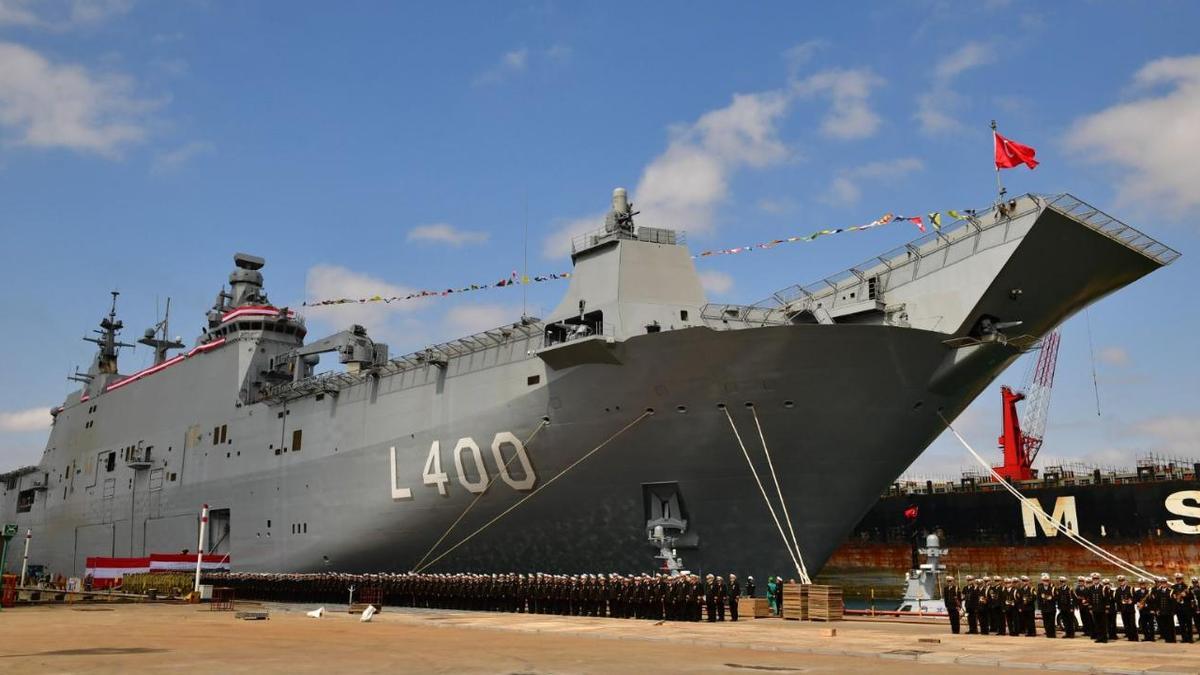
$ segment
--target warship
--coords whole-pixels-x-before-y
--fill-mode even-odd
[[[224,555],[237,571],[635,571],[649,569],[666,538],[688,569],[758,575],[819,571],[885,489],[1005,367],[1075,311],[1173,261],[1179,253],[1070,195],[1024,195],[983,209],[816,284],[792,286],[750,306],[707,302],[682,232],[637,225],[625,190],[617,190],[603,227],[573,241],[570,286],[547,318],[521,317],[507,325],[394,358],[359,325],[311,342],[302,315],[271,304],[263,288],[262,258],[237,253],[229,282],[207,314],[207,326],[189,349],[156,327],[138,341],[154,349],[154,365],[129,374],[118,367],[122,325],[114,306],[91,339],[99,348],[78,389],[51,411],[53,422],[41,463],[0,476],[0,519],[33,531],[30,562],[56,573],[81,575],[87,556],[138,556],[189,549]],[[320,373],[321,354],[336,355],[341,367]],[[202,531],[200,511],[207,504],[208,528]]]

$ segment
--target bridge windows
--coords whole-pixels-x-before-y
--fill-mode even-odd
[[[31,511],[36,495],[36,489],[26,489],[28,490],[23,490],[18,493],[17,508],[17,513],[26,513]]]

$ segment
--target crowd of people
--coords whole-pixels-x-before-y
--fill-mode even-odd
[[[348,589],[353,586],[360,600],[393,606],[680,621],[711,621],[738,620],[738,599],[755,594],[754,577],[748,577],[744,587],[735,574],[698,576],[689,572],[673,576],[662,574],[537,574],[411,573],[352,574],[338,573],[290,574],[242,573],[205,573],[205,583],[234,588],[238,598],[298,602],[348,602]],[[769,588],[781,607],[782,586]]]
[[[1200,579],[1192,576],[1190,586],[1181,573],[1174,574],[1174,584],[1162,576],[1152,581],[1143,577],[1132,583],[1123,575],[1116,576],[1116,584],[1096,573],[1078,577],[1072,586],[1064,575],[1055,581],[1044,572],[1035,586],[1027,576],[1012,578],[967,576],[963,585],[957,584],[952,576],[947,576],[942,590],[953,633],[959,633],[962,613],[966,615],[969,634],[1024,636],[1037,636],[1037,614],[1041,617],[1042,635],[1054,639],[1061,629],[1063,638],[1074,638],[1077,631],[1097,642],[1106,642],[1119,638],[1117,618],[1121,619],[1121,630],[1128,641],[1154,641],[1157,636],[1167,642],[1193,643],[1193,633],[1200,633]]]

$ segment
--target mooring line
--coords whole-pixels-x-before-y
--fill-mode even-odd
[[[1057,530],[1073,541],[1112,565],[1132,574],[1152,580],[1157,578],[1155,575],[1117,556],[1063,525],[1044,511],[1038,503],[1025,497],[995,471],[988,462],[973,449],[970,445],[950,424],[939,410],[938,415],[942,420],[946,427],[977,461],[989,472],[991,476],[1011,494],[1041,517],[1043,523],[1048,522]]]
[[[756,469],[750,457],[738,430],[727,407],[723,406],[721,408],[725,413],[731,427],[758,486],[771,515],[775,523],[791,559],[796,567],[798,573],[802,578],[806,576],[802,571],[801,565],[797,559],[796,554],[787,538]]]
[[[801,582],[805,584],[812,584],[811,580],[791,522],[789,511],[786,505],[773,463],[770,452],[765,440],[765,436],[754,405],[748,405],[752,413],[778,496],[795,552],[795,556],[798,563]]]
[[[415,570],[419,573],[435,564],[478,534],[489,527],[528,500],[553,483],[566,473],[607,445],[622,434],[639,423],[647,417],[653,414],[653,409],[648,409],[639,416],[594,448],[580,457],[557,474],[539,486],[530,493],[480,527],[436,558]]]
[[[489,477],[483,488],[458,517],[429,549],[413,568],[413,572],[420,567],[475,505],[487,492],[496,479]],[[523,444],[526,448],[532,440],[549,422],[549,418],[543,418],[533,432],[525,440]],[[505,472],[510,464],[520,454],[515,452],[502,468],[500,472]]]

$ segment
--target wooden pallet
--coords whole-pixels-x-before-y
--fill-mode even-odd
[[[783,610],[782,615],[784,619],[793,620],[809,620],[809,609],[808,586],[797,583],[785,583],[783,587]]]
[[[738,602],[739,619],[750,619],[765,618],[769,616],[769,606],[766,598],[761,598],[739,597]]]
[[[821,585],[811,585],[808,590],[808,608],[809,618],[814,621],[841,621],[844,617],[844,607],[842,591],[841,587]]]

